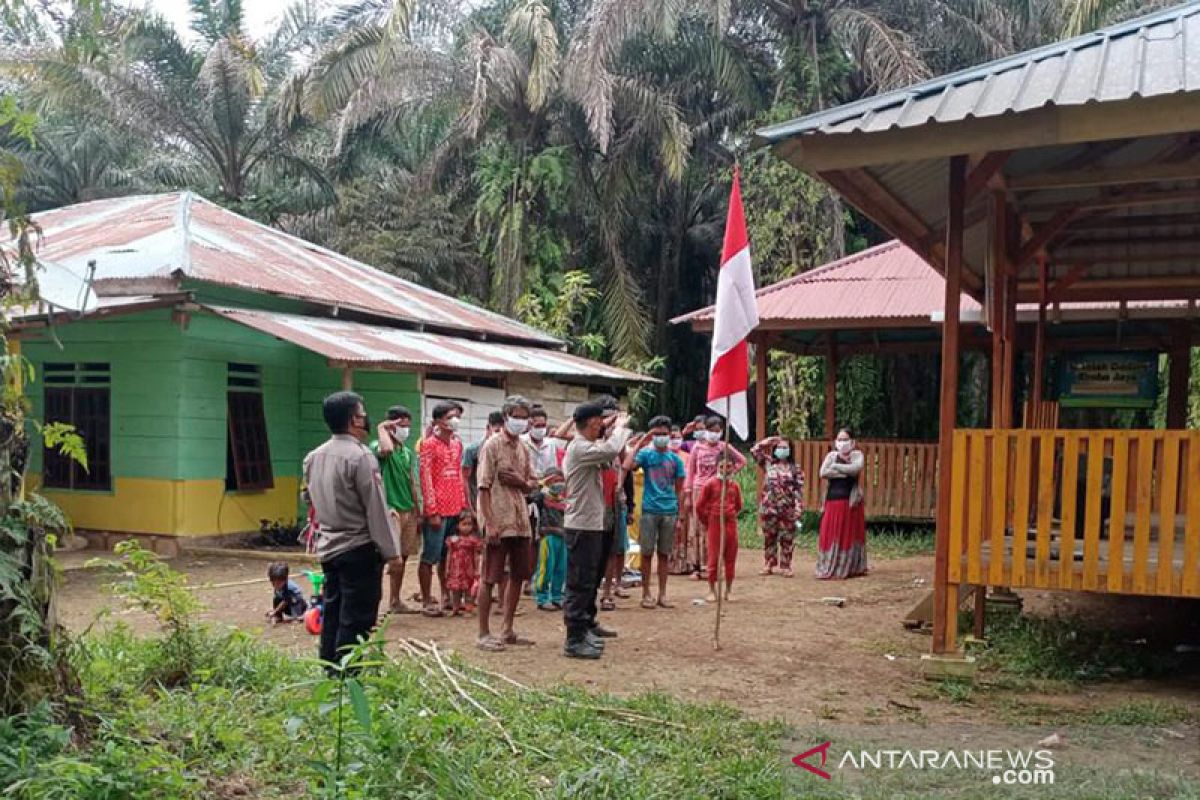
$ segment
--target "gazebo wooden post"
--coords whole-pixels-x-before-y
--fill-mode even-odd
[[[836,436],[836,399],[838,359],[836,332],[831,331],[828,335],[826,357],[825,392],[825,433],[831,439]]]
[[[1190,332],[1186,323],[1176,322],[1172,327],[1172,347],[1168,355],[1169,363],[1166,428],[1171,429],[1185,429],[1187,424],[1188,394],[1190,375]]]
[[[1043,395],[1045,364],[1045,334],[1046,312],[1048,293],[1048,280],[1046,259],[1044,255],[1038,254],[1037,261],[1039,294],[1038,299],[1038,317],[1035,330],[1035,341],[1033,373],[1031,377],[1031,409],[1036,419],[1040,413],[1039,409],[1043,399]]]
[[[348,366],[343,366],[341,370],[341,387],[343,391],[351,391],[353,386],[353,370]]]
[[[953,439],[957,415],[957,395],[959,371],[960,300],[962,273],[965,185],[967,156],[950,157],[947,227],[946,235],[944,325],[942,341],[940,394],[939,455],[935,552],[933,654],[945,654],[956,649],[958,593],[957,587],[949,584],[949,558],[958,558],[961,554],[949,552]]]
[[[1020,225],[1016,214],[1010,208],[1006,214],[1005,245],[1005,331],[1007,345],[1005,349],[1003,372],[1005,402],[1003,412],[1003,427],[1010,429],[1014,428],[1014,411],[1016,400],[1016,376],[1015,372],[1017,341],[1017,286],[1018,280],[1016,258],[1020,244]]]

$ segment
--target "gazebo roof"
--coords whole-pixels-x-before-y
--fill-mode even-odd
[[[892,240],[759,289],[756,293],[759,322],[756,333],[770,336],[773,346],[802,352],[817,352],[832,335],[842,345],[868,350],[886,345],[895,349],[928,347],[938,341],[943,317],[944,279],[931,265],[900,241]],[[1052,336],[1061,340],[1104,333],[1119,325],[1127,334],[1156,336],[1167,342],[1163,320],[1197,319],[1197,302],[1186,300],[1157,301],[1052,303],[1048,310]],[[962,323],[975,327],[975,346],[983,346],[983,308],[975,299],[964,293],[960,305]],[[713,328],[714,306],[709,306],[672,319],[673,324],[689,323],[694,330],[706,332]],[[1027,323],[1037,319],[1037,304],[1018,305],[1018,322]]]
[[[942,271],[945,259],[950,156],[970,158],[964,194],[964,288],[979,300],[990,259],[988,230],[996,197],[1009,203],[1021,229],[1016,265],[1019,301],[1032,303],[1038,296],[1036,256],[1046,254],[1051,288],[1061,300],[1084,301],[1189,299],[1200,295],[1200,2],[1192,2],[1105,29],[758,131],[758,138],[790,163],[825,180],[858,208]]]
[[[943,311],[944,279],[925,260],[901,242],[892,240],[760,289],[756,293],[760,323],[758,330],[793,330],[797,329],[906,327],[925,328],[934,326],[933,316]],[[712,330],[714,307],[710,306],[676,318],[673,323],[690,322],[696,330]],[[964,317],[980,313],[980,306],[974,299],[964,295],[961,306]]]

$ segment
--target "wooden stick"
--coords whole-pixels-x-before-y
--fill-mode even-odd
[[[719,516],[718,559],[716,580],[717,608],[713,642],[715,651],[721,650],[720,637],[720,627],[722,611],[722,602],[724,591],[722,584],[724,539],[725,533],[725,505],[728,480],[722,480],[721,487]],[[724,436],[721,456],[718,466],[718,476],[720,476],[728,459],[729,439],[729,399],[726,397]]]

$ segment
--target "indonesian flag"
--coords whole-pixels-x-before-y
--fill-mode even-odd
[[[727,219],[722,257],[717,289],[707,402],[708,408],[726,417],[732,429],[743,439],[749,438],[747,395],[749,384],[749,362],[747,336],[759,324],[750,254],[740,190],[739,173],[735,167]]]

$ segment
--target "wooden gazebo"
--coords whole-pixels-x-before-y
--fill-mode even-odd
[[[1194,2],[1107,29],[762,130],[758,137],[781,157],[826,181],[860,210],[915,251],[945,277],[938,481],[937,532],[933,653],[956,652],[959,592],[980,585],[1200,598],[1200,431],[1184,431],[1179,396],[1174,399],[1166,430],[1017,428],[1013,406],[1018,304],[1036,303],[1034,387],[1041,387],[1045,360],[1045,314],[1052,301],[1109,304],[1117,310],[1107,333],[1095,336],[1097,352],[1118,348],[1125,310],[1135,303],[1194,302],[1200,298],[1200,2]],[[955,430],[962,336],[961,291],[981,303],[992,356],[992,427]],[[1188,349],[1200,339],[1194,317],[1171,323],[1172,387],[1187,386]],[[1101,363],[1084,381],[1110,378],[1117,367]]]
[[[766,386],[768,352],[776,350],[826,359],[823,438],[793,441],[797,462],[811,479],[805,482],[805,508],[819,508],[822,483],[815,478],[839,422],[836,395],[837,368],[845,358],[860,355],[933,354],[940,350],[946,279],[918,254],[898,240],[892,240],[759,289],[756,294],[759,322],[751,337],[755,347],[758,386]],[[1179,323],[1197,315],[1195,304],[1182,300],[1126,303],[1064,303],[1052,298],[1045,311],[1043,355],[1087,352],[1096,345],[1097,334],[1119,331],[1119,340],[1110,346],[1114,350],[1168,353],[1178,350],[1173,334]],[[927,439],[861,438],[857,442],[866,455],[866,517],[932,523],[936,517],[937,440],[931,436]],[[959,301],[962,349],[988,353],[992,347],[980,303],[964,292]],[[1041,308],[1033,303],[1018,305],[1013,351],[1034,354]],[[1009,398],[1025,424],[1051,423],[1059,413],[1055,400],[1033,400],[1027,384],[1024,398]],[[1168,393],[1169,419],[1185,415],[1187,369],[1173,371]],[[673,323],[689,323],[697,332],[711,332],[715,310],[710,306],[673,319]],[[759,392],[756,439],[768,435],[765,392]],[[1187,353],[1176,353],[1170,363],[1185,362]]]

